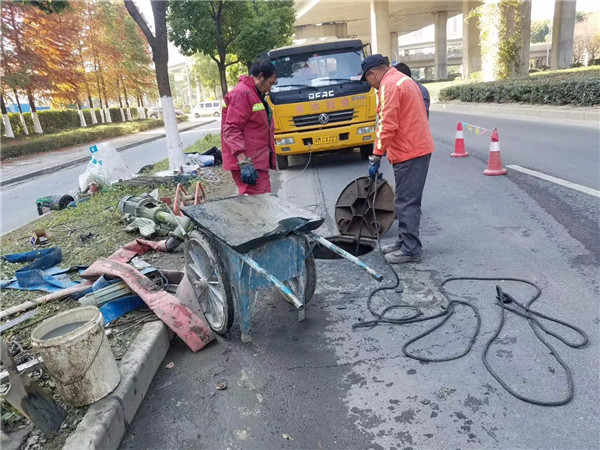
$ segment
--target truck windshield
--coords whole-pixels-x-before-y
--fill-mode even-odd
[[[273,92],[284,92],[292,89],[318,87],[354,82],[360,83],[361,73],[361,62],[363,58],[362,49],[357,49],[353,51],[340,51],[292,55],[273,59],[272,63],[276,66],[278,74],[277,83],[272,89]]]

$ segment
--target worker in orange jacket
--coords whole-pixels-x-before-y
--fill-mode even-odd
[[[414,81],[394,68],[390,68],[388,59],[379,54],[367,56],[361,64],[363,74],[362,79],[376,89],[378,101],[377,112],[378,123],[373,154],[370,158],[369,175],[373,178],[377,178],[382,156],[386,155],[393,167],[395,180],[395,206],[399,227],[399,238],[392,244],[381,247],[386,259],[390,263],[420,262],[422,258],[422,244],[419,238],[419,232],[421,212],[421,202],[430,160],[434,147],[422,94]]]

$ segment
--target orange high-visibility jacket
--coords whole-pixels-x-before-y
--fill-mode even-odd
[[[376,132],[376,139],[373,153],[382,157],[385,153],[392,164],[399,163],[432,153],[434,149],[433,141],[428,122],[426,110],[421,93],[417,84],[409,77],[401,73],[394,68],[390,68],[383,76],[377,95],[378,101],[377,110],[378,124]]]

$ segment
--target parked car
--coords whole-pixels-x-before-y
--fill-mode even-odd
[[[162,108],[153,107],[148,110],[148,117],[152,119],[158,119],[156,118],[162,117],[163,113],[162,112]],[[180,116],[184,115],[184,111],[177,109],[175,111],[176,116]]]
[[[219,101],[206,101],[204,102],[200,102],[197,106],[192,109],[192,113],[193,117],[198,118],[201,116],[212,116],[219,117],[221,114],[221,106]]]

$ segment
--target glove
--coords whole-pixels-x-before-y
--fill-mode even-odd
[[[244,160],[237,163],[240,168],[242,182],[249,185],[256,186],[259,175],[253,164],[252,160],[249,157]]]
[[[369,156],[369,162],[370,162],[368,171],[370,179],[375,179],[377,176],[380,166],[381,161],[381,157],[376,155],[373,155]]]

